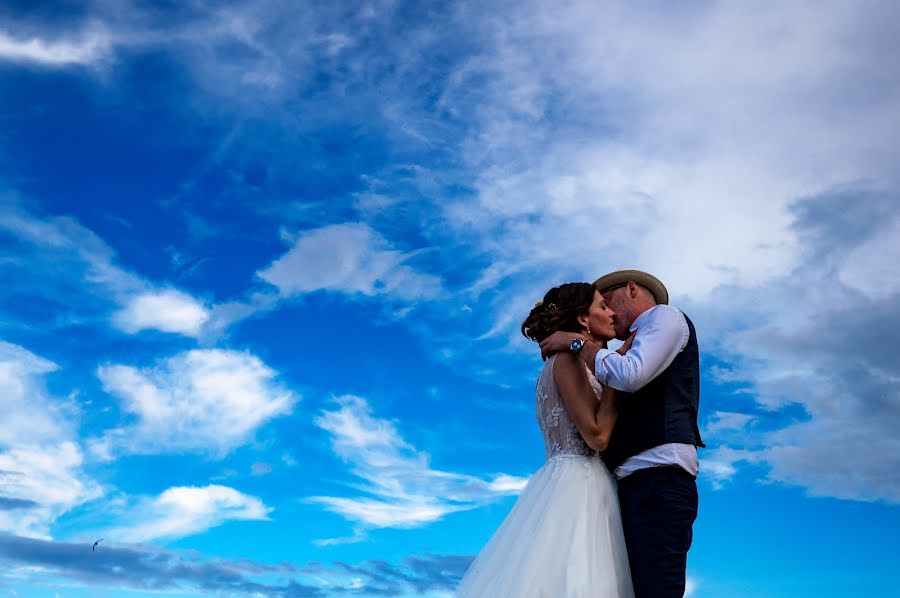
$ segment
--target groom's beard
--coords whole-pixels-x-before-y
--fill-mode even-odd
[[[613,323],[617,339],[622,341],[627,340],[631,333],[630,328],[630,323],[632,320],[629,313],[620,318],[618,315],[614,316]]]

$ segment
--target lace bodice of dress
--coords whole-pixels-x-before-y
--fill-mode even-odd
[[[592,456],[597,454],[583,440],[567,412],[553,377],[553,366],[556,356],[553,355],[546,361],[537,382],[536,391],[536,409],[538,422],[543,434],[547,459],[559,455],[569,455]],[[590,382],[599,400],[601,393],[601,386],[594,376],[589,375]]]

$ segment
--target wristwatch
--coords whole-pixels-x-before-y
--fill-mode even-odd
[[[570,348],[573,353],[578,354],[582,349],[584,345],[584,340],[580,338],[575,338],[571,343]]]

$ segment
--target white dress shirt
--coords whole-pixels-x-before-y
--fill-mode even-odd
[[[668,305],[656,305],[637,317],[629,330],[637,332],[630,350],[624,356],[607,349],[600,349],[595,360],[595,373],[598,381],[615,389],[631,393],[638,391],[664,371],[687,345],[690,333],[684,314],[678,309]],[[677,465],[695,477],[699,471],[699,463],[695,446],[690,444],[670,443],[649,449],[626,460],[614,472],[617,478],[621,479],[641,469],[660,466]]]

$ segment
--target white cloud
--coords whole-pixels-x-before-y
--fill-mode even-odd
[[[197,336],[210,316],[209,311],[193,297],[175,289],[164,290],[143,293],[133,296],[122,309],[113,315],[113,321],[118,328],[130,333],[134,333],[147,329],[157,329],[165,332],[178,333],[190,336]]]
[[[94,27],[91,31],[86,32],[77,39],[66,39],[48,40],[37,37],[14,37],[0,30],[0,60],[58,67],[76,65],[92,65],[106,58],[111,50],[111,38],[103,28]]]
[[[788,204],[798,198],[854,179],[893,181],[900,124],[899,80],[882,59],[885,44],[896,49],[897,41],[878,23],[896,10],[878,2],[820,10],[816,2],[791,3],[766,14],[735,3],[715,2],[660,14],[575,0],[563,10],[548,10],[538,2],[520,3],[501,21],[479,30],[489,50],[457,66],[443,92],[442,109],[470,111],[474,120],[462,154],[472,169],[477,194],[472,202],[447,204],[448,222],[468,234],[477,230],[502,271],[515,274],[525,262],[528,272],[574,263],[588,280],[613,267],[642,267],[660,275],[676,296],[702,297],[724,283],[760,284],[789,272],[798,257]],[[796,23],[789,31],[777,25],[786,22]]]
[[[753,421],[754,417],[748,414],[731,412],[715,411],[710,415],[710,419],[704,426],[705,432],[711,434],[718,433],[724,431],[742,431],[747,424]]]
[[[900,215],[897,215],[892,221],[852,250],[841,267],[838,275],[841,282],[863,293],[873,299],[884,299],[900,293],[900,230]]]
[[[317,425],[331,434],[333,448],[336,454],[349,465],[352,474],[365,482],[361,488],[368,496],[346,497],[320,496],[310,499],[364,527],[408,528],[421,526],[438,520],[450,513],[474,508],[503,496],[517,495],[525,486],[527,479],[503,474],[497,475],[488,480],[468,475],[432,469],[429,454],[417,450],[403,439],[392,422],[373,416],[365,399],[353,396],[344,396],[337,399],[338,410],[324,411],[316,420]]]
[[[749,450],[739,450],[726,446],[707,449],[700,452],[700,477],[708,482],[714,490],[721,490],[738,472],[737,464],[743,462],[757,462],[761,460],[761,456],[757,453]]]
[[[100,495],[101,490],[98,484],[82,472],[83,454],[76,441],[73,408],[47,395],[43,381],[44,376],[56,369],[56,365],[16,345],[0,341],[0,420],[4,421],[0,429],[0,495],[12,508],[0,508],[0,530],[30,536],[46,536],[52,523],[63,513]]]
[[[315,497],[314,501],[324,505],[330,510],[339,514],[349,520],[378,528],[409,528],[418,527],[438,520],[451,513],[472,508],[476,505],[456,505],[445,503],[432,497],[398,497],[395,502],[377,499],[330,497]]]
[[[54,404],[47,398],[42,381],[43,376],[57,369],[57,365],[34,354],[22,347],[0,340],[0,419],[5,423],[0,428],[0,445],[8,445],[48,441],[71,432],[71,428],[65,425],[65,419]]]
[[[506,493],[513,493],[517,494],[523,490],[528,480],[525,478],[503,474],[499,474],[494,477],[488,486],[490,490],[501,494]]]
[[[111,542],[143,542],[160,539],[174,539],[197,534],[230,521],[268,520],[271,509],[257,498],[242,493],[232,488],[219,485],[210,485],[202,487],[171,487],[156,497],[140,499],[132,506],[117,515],[122,523],[102,532],[103,536]]]
[[[386,240],[365,224],[350,223],[333,225],[305,232],[298,237],[290,250],[258,274],[260,278],[277,287],[283,295],[290,296],[321,290],[326,290],[367,296],[384,295],[406,301],[431,298],[441,293],[441,283],[438,277],[422,273],[405,263],[416,253],[404,253],[392,248]]]
[[[896,435],[898,413],[896,407],[887,413],[872,405],[871,413],[858,413],[858,409],[866,410],[868,406],[860,398],[849,395],[837,394],[829,397],[830,401],[845,401],[848,410],[847,414],[829,417],[822,412],[822,406],[814,401],[806,404],[812,409],[813,417],[811,422],[792,425],[771,435],[767,439],[771,446],[759,451],[759,455],[772,467],[767,479],[807,488],[809,495],[834,497],[855,500],[884,500],[900,504],[900,480],[897,475],[900,450],[900,440]]]
[[[793,207],[796,234],[802,241],[803,257],[791,274],[759,287],[729,287],[716,292],[711,302],[694,307],[708,346],[729,364],[727,379],[742,381],[758,403],[760,421],[765,416],[767,425],[754,427],[755,434],[730,433],[727,444],[708,455],[710,466],[703,465],[720,483],[735,474],[735,465],[743,460],[769,467],[764,480],[804,487],[810,495],[860,500],[900,501],[900,478],[893,473],[900,469],[900,441],[895,432],[900,423],[897,383],[900,379],[900,367],[895,357],[900,327],[899,290],[873,277],[866,281],[843,282],[838,273],[863,267],[877,272],[897,260],[898,241],[886,242],[861,265],[857,249],[875,240],[882,241],[895,225],[896,193],[845,188],[801,201]]]
[[[141,369],[124,365],[103,365],[97,371],[105,390],[121,399],[122,409],[138,419],[135,423],[108,432],[100,439],[95,440],[92,447],[98,456],[107,456],[119,452],[154,454],[173,452],[208,452],[221,456],[247,441],[258,428],[275,417],[290,412],[295,396],[276,381],[276,373],[250,353],[215,349],[198,350],[177,354],[152,368]]]
[[[83,473],[83,454],[78,444],[72,441],[61,441],[52,443],[13,446],[0,449],[0,493],[5,498],[20,502],[18,507],[10,509],[0,509],[0,530],[31,536],[48,537],[51,526],[60,515],[84,503],[101,496],[103,490],[95,481]]]

